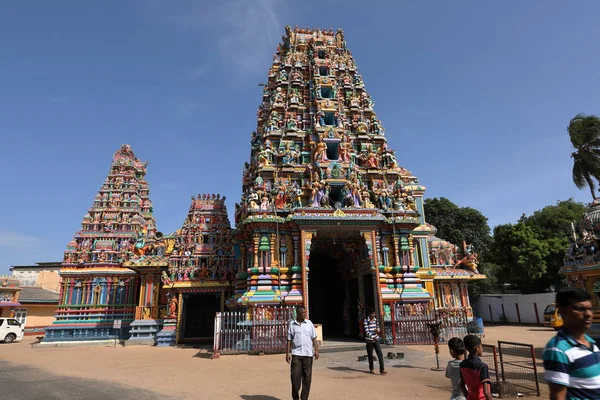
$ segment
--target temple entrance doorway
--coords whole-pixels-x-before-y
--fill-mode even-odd
[[[309,261],[308,290],[309,319],[314,323],[322,325],[323,335],[324,340],[359,338],[359,324],[364,316],[365,307],[374,306],[376,302],[376,293],[373,289],[373,280],[365,242],[359,232],[320,231],[313,237]]]
[[[196,294],[183,294],[183,304],[180,342],[185,343],[209,343],[213,341],[214,333],[214,326],[215,314],[220,311],[220,306],[221,300],[220,293],[200,293]]]

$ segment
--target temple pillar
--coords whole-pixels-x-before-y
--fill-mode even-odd
[[[308,289],[309,269],[308,264],[309,264],[310,254],[312,243],[312,239],[316,232],[312,231],[301,231],[301,248],[303,249],[303,253],[301,262],[302,286],[302,303],[307,313],[307,320],[309,317],[309,306],[308,298],[309,294]]]
[[[240,249],[241,264],[240,271],[237,272],[239,272],[246,271],[247,267],[247,263],[246,256],[247,256],[246,251],[246,246],[241,244]]]
[[[297,266],[299,265],[299,240],[300,238],[298,234],[296,232],[293,236],[293,245],[294,261],[294,265]]]
[[[385,271],[385,267],[379,265],[377,246],[377,240],[375,231],[371,231],[367,232],[361,232],[367,245],[369,258],[371,263],[371,268],[373,276],[373,287],[376,298],[374,300],[376,314],[380,317],[380,321],[383,327],[383,305],[382,284],[387,289],[386,281],[387,282]],[[385,337],[385,333],[383,332],[381,337]]]
[[[279,262],[279,250],[275,243],[278,235],[272,233],[268,236],[270,236],[270,267],[268,268],[272,268],[276,266]],[[269,271],[266,272],[270,272],[270,269]]]
[[[395,266],[400,266],[399,251],[399,242],[398,244],[399,239],[396,235],[395,232],[392,237],[392,239],[394,255]]]
[[[259,248],[260,235],[256,233],[253,235],[254,243],[254,262],[253,267],[256,268],[260,268],[258,256]]]

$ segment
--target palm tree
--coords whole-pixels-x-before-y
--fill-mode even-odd
[[[590,190],[594,201],[597,197],[595,191],[597,182],[600,182],[600,118],[592,115],[578,114],[569,122],[568,131],[571,142],[576,151],[572,153],[573,163],[573,169],[572,171],[573,181],[578,188],[582,189],[587,186]]]

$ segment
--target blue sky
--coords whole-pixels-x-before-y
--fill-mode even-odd
[[[169,233],[181,226],[193,194],[211,192],[227,195],[230,212],[241,193],[241,169],[249,154],[249,138],[256,125],[256,111],[261,98],[261,88],[285,25],[341,28],[375,103],[375,108],[401,164],[415,173],[428,188],[427,197],[445,196],[461,206],[473,206],[488,216],[491,226],[516,220],[520,215],[570,197],[588,202],[589,192],[577,190],[571,181],[571,150],[566,131],[569,119],[578,113],[600,114],[598,91],[600,84],[600,55],[598,48],[600,3],[596,1],[370,1],[330,1],[249,0],[197,1],[58,1],[4,2],[0,5],[0,139],[0,175],[0,273],[7,272],[10,265],[59,260],[107,174],[113,152],[123,143],[129,143],[138,157],[149,162],[148,179],[159,229]]]

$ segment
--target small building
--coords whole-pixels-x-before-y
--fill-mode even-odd
[[[25,325],[25,335],[43,335],[46,327],[51,326],[53,322],[55,313],[58,306],[59,294],[57,291],[52,291],[41,287],[31,286],[22,286],[19,295],[19,308],[15,309],[15,315],[19,315],[18,320]]]
[[[7,315],[12,315],[25,325],[25,335],[39,335],[44,333],[45,328],[52,325],[58,304],[60,281],[59,270],[60,272],[61,262],[38,262],[33,265],[29,265],[11,266],[11,280],[18,282],[19,291],[18,302],[11,307]]]
[[[0,317],[11,317],[21,319],[16,313],[16,307],[20,307],[22,305],[19,301],[19,293],[21,289],[19,281],[11,276],[0,276]]]
[[[60,278],[59,273],[61,266],[61,262],[36,262],[35,265],[10,266],[11,276],[19,281],[21,286],[36,286],[58,292],[60,285]]]

